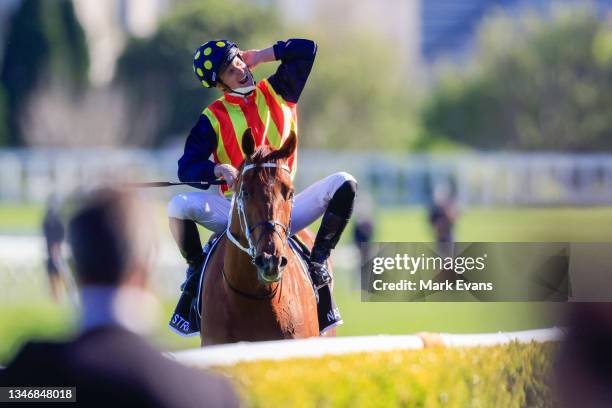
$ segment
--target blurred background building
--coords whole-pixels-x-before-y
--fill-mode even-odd
[[[483,20],[490,16],[492,12],[503,12],[521,19],[526,9],[533,13],[548,13],[552,7],[564,4],[569,5],[579,5],[592,8],[600,18],[611,19],[612,1],[608,0],[579,1],[573,0],[466,0],[462,1],[444,0],[437,1],[420,1],[421,10],[420,17],[422,26],[421,33],[420,51],[424,60],[433,63],[438,57],[449,56],[461,60],[467,58],[475,46],[479,28]]]

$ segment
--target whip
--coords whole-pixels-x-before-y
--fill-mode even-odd
[[[140,188],[163,187],[167,187],[183,185],[187,185],[195,188],[204,189],[208,189],[212,185],[226,185],[226,180],[217,179],[209,182],[201,181],[190,181],[186,182],[174,181],[165,181],[143,182],[135,182],[123,184],[129,188]]]

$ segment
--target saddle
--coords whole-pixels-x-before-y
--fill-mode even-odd
[[[338,325],[343,323],[329,286],[325,286],[316,291],[314,287],[312,278],[309,272],[310,250],[306,244],[296,235],[290,236],[288,242],[290,247],[298,257],[302,266],[302,270],[310,281],[314,294],[317,299],[317,308],[320,331],[320,334]],[[188,316],[179,316],[175,313],[172,318],[171,322],[176,318],[183,319],[186,323],[179,332],[170,323],[170,327],[173,331],[182,336],[191,336],[199,334],[201,329],[201,299],[202,295],[204,278],[209,261],[225,233],[218,234],[213,234],[203,248],[205,259],[202,269],[198,271],[199,275],[199,282],[196,295],[192,300]]]

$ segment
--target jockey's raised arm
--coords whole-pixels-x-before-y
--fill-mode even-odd
[[[309,76],[316,56],[317,47],[316,43],[310,40],[300,39],[291,39],[286,42],[278,41],[273,47],[275,58],[281,62],[276,72],[267,79],[277,93],[290,103],[297,103]]]

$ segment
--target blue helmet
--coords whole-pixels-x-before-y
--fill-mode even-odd
[[[216,87],[219,74],[231,63],[238,53],[239,50],[237,45],[229,40],[221,40],[212,40],[205,43],[198,47],[194,54],[193,65],[194,72],[201,84],[205,87]]]

